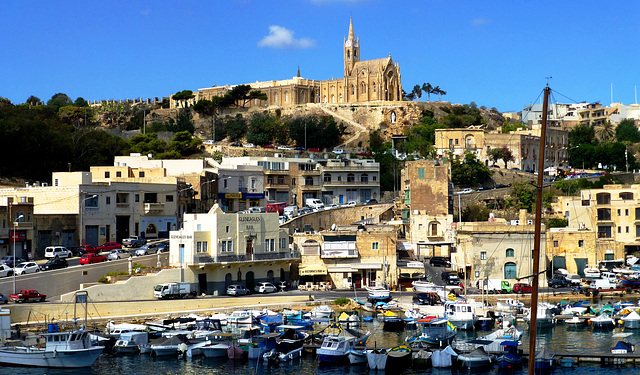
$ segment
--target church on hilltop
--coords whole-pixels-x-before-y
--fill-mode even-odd
[[[376,101],[400,101],[402,97],[402,88],[399,64],[393,62],[391,56],[373,60],[360,60],[360,39],[355,37],[352,20],[350,20],[348,36],[343,42],[344,77],[330,80],[312,80],[301,77],[299,68],[297,76],[286,80],[278,80],[248,83],[253,89],[261,91],[267,95],[267,100],[253,99],[246,107],[288,106],[309,103],[356,103]],[[209,99],[214,96],[221,96],[234,87],[227,85],[201,89],[196,92],[193,102],[204,99]],[[179,102],[171,100],[172,109],[183,104]]]

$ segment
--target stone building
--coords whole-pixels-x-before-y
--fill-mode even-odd
[[[327,80],[313,80],[302,78],[298,68],[298,76],[291,79],[257,82],[248,84],[255,90],[259,90],[267,95],[267,100],[253,100],[244,106],[248,107],[289,106],[310,103],[358,103],[374,101],[402,101],[402,88],[399,64],[393,62],[391,56],[372,60],[361,60],[359,37],[355,37],[352,20],[350,20],[348,36],[343,43],[343,60],[344,68],[343,77]],[[234,87],[226,85],[200,89],[196,92],[191,104],[203,99],[210,99],[214,96],[222,96]],[[172,108],[178,107],[185,104],[178,101],[170,100]]]

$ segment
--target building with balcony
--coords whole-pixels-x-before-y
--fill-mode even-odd
[[[37,220],[34,214],[34,202],[32,197],[13,195],[15,196],[3,196],[0,200],[0,217],[2,217],[2,225],[0,228],[0,256],[11,256],[15,253],[16,257],[27,259],[34,256],[33,249],[35,242],[34,222]]]
[[[184,268],[184,281],[198,284],[198,294],[222,295],[229,284],[241,284],[252,290],[256,283],[266,281],[275,283],[289,280],[290,266],[295,260],[289,246],[288,230],[279,228],[278,214],[272,213],[244,214],[233,213],[226,213],[216,204],[208,214],[185,214],[183,218],[183,228],[170,232],[170,264]]]
[[[302,232],[293,234],[294,249],[301,254],[301,263],[299,269],[300,283],[321,281],[330,282],[339,289],[361,288],[366,286],[397,285],[398,281],[397,255],[396,251],[397,239],[396,228],[391,225],[355,225],[353,226],[338,226],[329,231],[313,232]]]
[[[221,166],[218,170],[218,200],[220,208],[226,212],[233,212],[244,211],[252,207],[263,207],[266,205],[265,194],[265,175],[262,167],[253,165],[236,165],[231,167]]]

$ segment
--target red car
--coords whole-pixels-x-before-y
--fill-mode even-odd
[[[523,294],[526,293],[532,293],[532,287],[529,285],[525,283],[517,283],[513,285],[512,291],[515,293]]]
[[[122,245],[115,242],[107,242],[101,246],[97,247],[98,250],[99,248],[99,252],[108,252],[115,249],[121,249],[122,247]]]
[[[318,152],[321,150],[318,148],[309,148],[308,151],[313,152]]]
[[[270,149],[275,149],[276,147],[272,145],[264,145],[263,148]]]
[[[79,247],[81,252],[86,253],[97,253],[101,250],[100,249],[95,247],[92,245],[82,245],[80,246]]]
[[[82,256],[79,261],[80,264],[91,264],[95,263],[106,262],[107,260],[108,259],[104,256],[96,253],[87,253]]]

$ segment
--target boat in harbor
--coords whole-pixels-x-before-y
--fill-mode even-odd
[[[388,349],[387,352],[387,358],[386,367],[395,371],[401,371],[411,366],[412,362],[412,349],[405,345],[400,345],[395,347]]]
[[[599,268],[595,265],[586,265],[583,271],[584,273],[584,277],[587,279],[596,279],[600,278],[601,274]]]
[[[539,303],[537,310],[537,317],[536,328],[549,328],[555,326],[556,321],[554,312],[556,307],[547,303]],[[529,309],[524,319],[530,325],[531,315],[531,309]]]
[[[88,332],[83,330],[75,330],[73,331],[53,332],[40,334],[40,337],[46,341],[44,347],[30,346],[0,347],[0,364],[11,366],[45,367],[50,368],[77,368],[90,367],[97,359],[104,349],[103,346],[92,346]]]
[[[369,332],[363,334],[348,328],[344,328],[338,323],[333,323],[316,335],[324,335],[322,340],[321,347],[317,349],[316,353],[320,362],[331,364],[347,363],[349,360],[348,356],[351,350],[357,346],[364,346],[371,333]],[[325,333],[329,328],[333,332]]]
[[[626,289],[636,289],[640,288],[640,273],[636,272],[632,273],[634,274],[621,274],[619,277],[621,286]]]
[[[383,329],[386,331],[400,331],[404,329],[405,321],[399,317],[399,315],[391,311],[386,311],[379,315],[383,323]]]
[[[590,320],[593,328],[595,329],[606,330],[613,330],[615,326],[615,320],[607,315],[608,314],[602,314]]]
[[[412,354],[412,367],[415,369],[423,369],[431,367],[431,362],[432,352],[422,349]]]
[[[311,311],[311,315],[313,318],[328,319],[332,317],[335,313],[335,312],[330,306],[326,305],[321,305],[314,307]]]
[[[227,333],[219,333],[208,336],[208,344],[200,348],[203,355],[208,358],[222,358],[227,357],[227,351],[229,347],[233,344],[234,340],[234,335]]]
[[[565,320],[567,327],[572,328],[582,328],[586,326],[587,324],[587,319],[583,317],[581,317],[577,314],[575,314],[572,318]]]
[[[140,347],[149,343],[148,332],[133,332],[124,332],[120,334],[120,338],[116,342],[113,348],[114,353],[121,354],[136,354],[140,352]]]
[[[358,313],[356,310],[350,312],[346,311],[341,312],[338,316],[337,320],[339,323],[348,327],[355,327],[359,325],[360,321]]]
[[[349,353],[348,355],[349,361],[351,365],[355,365],[366,364],[367,362],[367,354],[366,349],[356,349],[352,348]]]
[[[555,357],[554,353],[547,349],[548,348],[543,348],[541,351],[537,352],[535,359],[534,368],[536,374],[547,374],[551,373],[554,369],[556,364]]]
[[[242,348],[235,344],[231,344],[227,349],[227,357],[232,360],[241,360],[246,359],[248,355],[246,351]]]
[[[620,319],[623,321],[625,329],[639,329],[640,327],[640,314],[639,314],[635,311],[631,311],[629,314],[622,318]]]
[[[504,353],[496,359],[496,361],[501,369],[519,369],[522,365],[523,358],[521,353],[518,350],[518,340],[509,340],[501,343],[504,349]]]
[[[478,318],[475,313],[475,308],[469,303],[466,301],[455,300],[457,301],[449,301],[445,302],[444,318],[448,319],[457,329],[464,330],[473,330]]]
[[[421,327],[419,335],[411,336],[407,337],[405,341],[413,348],[429,348],[427,347],[443,348],[447,346],[452,342],[456,335],[456,328],[446,319],[431,319],[423,321],[423,319],[418,320],[418,323]]]
[[[458,356],[458,360],[463,368],[467,369],[472,370],[484,369],[492,366],[493,362],[491,356],[487,353],[481,347],[475,349],[468,353],[460,353]]]
[[[366,287],[368,294],[368,298],[371,303],[377,302],[389,302],[392,298],[390,292],[387,288],[379,287]]]
[[[366,350],[367,354],[367,360],[368,366],[370,370],[385,370],[388,358],[386,350],[380,350],[376,348],[372,349]]]
[[[435,293],[442,301],[446,301],[449,297],[449,295],[457,295],[461,289],[459,286],[447,285],[437,285],[431,282],[425,281],[417,280],[412,282],[412,285],[416,293],[425,293],[430,294]]]
[[[147,332],[149,329],[147,325],[143,324],[121,323],[115,323],[111,321],[107,323],[105,330],[106,334],[117,339],[120,338],[122,333],[135,332]]]
[[[234,311],[229,315],[227,316],[227,320],[229,324],[254,324],[254,316],[252,310],[237,310],[239,311]]]

